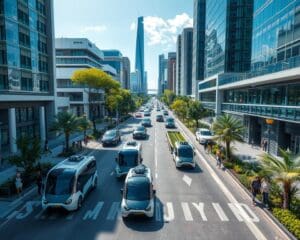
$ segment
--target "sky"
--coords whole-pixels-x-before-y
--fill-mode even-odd
[[[192,26],[193,0],[54,0],[55,33],[56,37],[80,37],[87,38],[91,41],[96,44],[99,49],[117,49],[121,51],[124,56],[129,56],[131,63],[131,69],[134,70],[135,60],[136,28],[136,24],[138,16],[144,16],[145,40],[145,68],[148,73],[148,89],[157,89],[158,69],[158,55],[166,52],[176,51],[176,38],[183,28]]]

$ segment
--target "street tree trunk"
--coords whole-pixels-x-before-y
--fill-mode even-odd
[[[230,151],[230,142],[228,141],[226,141],[226,160],[229,161],[231,160],[231,157],[230,154],[231,156]]]
[[[65,138],[66,144],[65,142],[66,152],[70,151],[69,150],[69,139],[70,135],[69,137],[70,134],[66,132],[65,133]]]
[[[289,182],[285,182],[287,183],[284,183],[283,188],[284,188],[283,197],[283,208],[286,209],[290,209],[290,192],[291,186]]]

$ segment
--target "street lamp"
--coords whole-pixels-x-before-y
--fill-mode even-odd
[[[274,119],[267,119],[265,120],[268,128],[267,130],[268,134],[268,153],[270,153],[270,139],[271,131],[271,127],[274,122]]]

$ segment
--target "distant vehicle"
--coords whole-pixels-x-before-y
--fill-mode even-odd
[[[121,142],[121,135],[119,130],[115,129],[113,130],[106,131],[104,135],[103,136],[101,141],[103,146],[114,145],[116,145]]]
[[[166,110],[164,110],[163,113],[164,117],[165,116],[169,115],[168,111]]]
[[[83,200],[86,198],[88,191],[92,189],[97,187],[98,177],[97,166],[96,161],[94,156],[72,156],[53,167],[48,173],[46,179],[45,186],[42,198],[42,209],[53,208],[63,208],[69,211],[77,210],[77,209],[81,208]]]
[[[130,169],[142,163],[142,145],[139,143],[135,141],[129,141],[124,144],[123,148],[119,151],[118,156],[116,159],[116,166],[115,171],[116,173],[116,177],[119,178],[127,174]]]
[[[145,108],[143,107],[141,107],[140,110],[140,112],[144,112]]]
[[[153,188],[153,180],[151,174],[150,168],[149,168],[144,165],[140,165],[136,167],[131,169],[130,170],[125,180],[124,187],[121,191],[122,195],[121,210],[122,217],[125,218],[131,215],[144,215],[148,217],[153,217],[154,213],[154,200],[156,191]]]
[[[138,112],[136,113],[135,114],[136,119],[137,118],[141,118],[142,117],[142,113]]]
[[[197,129],[197,130],[195,134],[196,136],[196,140],[199,141],[200,144],[204,144],[209,142],[213,142],[213,139],[214,137],[212,133],[209,129],[201,128]]]
[[[145,127],[144,126],[140,126],[136,128],[133,133],[133,138],[136,139],[141,139],[139,138],[145,139],[147,136],[147,131]]]
[[[150,116],[151,115],[149,111],[147,110],[148,111],[144,111],[144,116],[147,117],[145,116]]]
[[[160,108],[158,106],[156,110],[159,111],[160,111]]]
[[[144,118],[141,123],[142,126],[147,127],[151,127],[152,126],[151,121],[151,119],[149,118]]]
[[[159,122],[163,122],[164,120],[163,115],[157,115],[156,117],[156,121]]]
[[[165,128],[175,128],[175,123],[174,118],[170,117],[169,116],[166,120],[165,126],[167,127]]]
[[[185,166],[189,166],[195,168],[196,164],[194,158],[195,153],[194,150],[193,146],[187,142],[180,132],[174,131],[168,131],[167,133],[167,137],[169,144],[170,149],[173,156],[173,159],[177,168]]]

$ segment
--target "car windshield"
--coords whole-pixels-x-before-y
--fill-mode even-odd
[[[193,149],[191,148],[179,148],[178,151],[178,156],[181,157],[188,158],[192,158],[194,154],[193,151]]]
[[[174,121],[174,119],[170,118],[166,120],[168,121],[166,122],[169,122],[173,123]]]
[[[108,137],[114,137],[116,135],[116,131],[109,131],[105,133],[105,136]]]
[[[138,152],[136,151],[122,151],[124,152],[120,152],[119,155],[118,162],[120,166],[124,166],[133,167],[137,165],[138,156]]]
[[[58,195],[62,195],[71,194],[73,189],[74,181],[75,171],[65,171],[65,169],[58,169],[51,171],[48,176],[46,186],[46,192],[47,194]]]
[[[126,198],[127,200],[138,201],[145,201],[150,199],[150,184],[146,178],[144,177],[136,177],[136,178],[129,180],[127,184],[126,193]]]
[[[201,135],[206,136],[212,136],[212,133],[208,130],[204,130],[200,131],[201,133]]]
[[[144,131],[146,129],[143,127],[137,127],[137,129],[135,130],[140,131]]]

